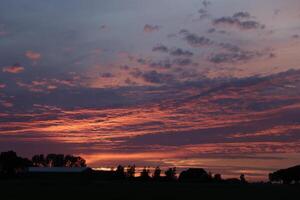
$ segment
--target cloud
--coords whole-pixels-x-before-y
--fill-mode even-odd
[[[12,66],[3,67],[2,71],[7,73],[11,73],[16,74],[23,72],[25,70],[24,67],[23,68],[20,64],[16,64]]]
[[[8,35],[9,33],[5,31],[1,31],[0,29],[0,37]]]
[[[224,30],[218,30],[214,28],[211,28],[207,30],[207,33],[211,34],[216,33],[222,34],[226,34],[228,33]]]
[[[216,64],[227,63],[245,62],[258,57],[266,56],[269,58],[273,58],[277,56],[273,53],[268,49],[267,49],[260,51],[253,51],[245,50],[236,45],[229,43],[220,43],[217,45],[228,52],[213,53],[209,58],[209,61]]]
[[[1,100],[0,98],[0,105],[1,105],[6,108],[11,108],[15,105],[14,104],[8,101],[4,100]]]
[[[201,9],[200,8],[198,12],[200,15],[200,19],[205,19],[210,17],[210,16],[207,10],[202,8]]]
[[[235,13],[233,16],[227,17],[223,17],[213,20],[213,24],[216,25],[226,25],[239,28],[239,29],[244,30],[260,29],[264,29],[265,27],[265,25],[263,25],[256,21],[252,20],[248,20],[251,16],[249,13],[245,12],[237,12],[239,13]],[[245,19],[247,20],[244,20]]]
[[[175,56],[186,56],[190,57],[188,56],[192,56],[195,54],[187,50],[184,50],[180,48],[175,48],[177,49],[173,49],[170,51],[170,55]]]
[[[213,54],[209,59],[209,61],[217,64],[224,63],[231,63],[242,62],[250,60],[257,56],[258,55],[254,53],[249,51],[241,51],[243,52],[239,52],[221,53]]]
[[[2,89],[6,87],[6,84],[0,83],[0,89]]]
[[[233,17],[234,18],[241,19],[246,18],[250,18],[251,17],[250,13],[246,12],[238,12],[234,14]]]
[[[10,33],[5,30],[5,25],[4,24],[0,24],[0,37],[6,36]]]
[[[202,3],[202,5],[206,8],[211,5],[211,2],[206,0],[203,0]]]
[[[154,47],[153,47],[152,51],[155,52],[161,52],[165,53],[169,51],[168,47],[165,46],[161,44],[158,45]]]
[[[142,73],[142,78],[147,82],[157,84],[163,84],[167,83],[174,82],[174,78],[173,75],[164,73],[160,73],[154,70],[151,71]]]
[[[187,43],[193,47],[200,47],[212,45],[213,43],[210,39],[203,36],[199,36],[195,34],[188,32],[190,31],[185,30],[181,30],[180,33],[183,34],[184,34],[184,41],[185,39]]]
[[[135,78],[141,78],[145,81],[149,83],[156,84],[166,84],[170,83],[175,82],[175,77],[171,74],[156,72],[158,71],[154,70],[144,72],[136,68],[134,71],[130,72],[131,75]]]
[[[36,62],[41,59],[41,54],[37,52],[31,51],[27,51],[25,54],[25,56],[29,59],[34,62]]]
[[[169,59],[165,59],[163,60],[155,61],[151,61],[148,63],[150,67],[154,67],[165,68],[171,68],[172,66],[172,64],[170,60]]]
[[[100,30],[104,31],[109,30],[109,27],[106,25],[101,25],[100,28]]]
[[[105,73],[100,73],[100,77],[105,78],[110,78],[114,77],[114,74],[110,73],[111,72],[107,72]]]
[[[299,39],[300,37],[300,35],[296,34],[292,35],[292,38],[295,39]]]
[[[193,63],[191,59],[187,58],[178,58],[174,60],[173,63],[180,66],[186,66],[194,64]]]
[[[240,47],[237,46],[230,43],[220,43],[219,46],[229,51],[233,52],[237,52],[242,51]]]
[[[161,27],[157,25],[153,25],[147,24],[144,26],[144,31],[145,33],[149,33],[159,31]]]
[[[187,57],[195,55],[193,53],[193,52],[186,50],[184,50],[180,48],[176,48],[170,49],[164,45],[160,44],[156,46],[151,50],[154,52],[170,53],[170,55],[175,56],[187,56]]]

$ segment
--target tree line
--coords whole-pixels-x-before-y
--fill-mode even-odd
[[[130,165],[126,167],[119,165],[115,170],[107,171],[99,171],[88,168],[85,160],[79,156],[59,154],[51,154],[45,155],[41,154],[35,155],[30,159],[18,156],[16,152],[12,151],[0,153],[0,177],[14,177],[19,174],[26,173],[29,167],[43,168],[44,167],[53,168],[57,167],[70,168],[86,168],[87,171],[91,178],[97,177],[102,178],[118,180],[131,180],[154,181],[176,181],[185,182],[183,181],[192,182],[215,183],[247,183],[244,173],[243,175],[242,173],[239,179],[234,178],[230,179],[223,179],[221,174],[213,174],[201,168],[193,168],[185,170],[178,174],[175,167],[169,168],[163,172],[159,166],[154,169],[152,173],[149,167],[144,167],[138,176],[136,173],[136,165]],[[279,170],[269,174],[269,182],[284,183],[282,184],[300,183],[300,165],[293,167]]]
[[[0,174],[5,175],[11,176],[19,173],[24,171],[25,170],[30,167],[86,167],[86,161],[82,158],[79,156],[68,155],[60,154],[50,154],[46,155],[46,156],[42,154],[33,156],[32,159],[25,158],[18,156],[16,152],[12,151],[7,151],[9,152],[1,152],[0,155]]]

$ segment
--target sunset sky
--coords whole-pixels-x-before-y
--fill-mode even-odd
[[[15,150],[21,155],[29,157],[37,153],[69,153],[83,156],[91,167],[108,167],[120,164],[135,164],[139,166],[176,166],[180,169],[191,167],[202,167],[214,173],[221,173],[229,177],[236,177],[243,172],[252,180],[265,179],[270,171],[300,163],[300,0],[127,0],[25,0],[0,0],[0,151]]]

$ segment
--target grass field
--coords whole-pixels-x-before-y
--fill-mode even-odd
[[[173,200],[206,199],[208,200],[213,199],[250,199],[254,200],[265,199],[271,200],[276,199],[299,199],[300,195],[300,185],[280,185],[258,184],[236,185],[225,185],[219,184],[215,185],[191,183],[184,183],[150,182],[146,183],[142,182],[98,181],[53,181],[6,180],[2,180],[0,183],[0,199],[14,200],[15,199],[99,199],[135,199],[144,200],[175,199]]]

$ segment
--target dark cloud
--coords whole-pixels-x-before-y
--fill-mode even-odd
[[[172,64],[170,60],[169,59],[165,59],[163,60],[155,61],[151,61],[148,63],[150,67],[159,68],[171,68],[172,66]]]
[[[100,73],[100,77],[105,78],[111,78],[115,76],[111,73],[109,72],[108,72],[104,73]]]
[[[234,14],[233,17],[234,18],[242,19],[245,18],[251,18],[251,17],[250,13],[246,12],[238,12]]]
[[[211,33],[215,33],[216,31],[216,29],[215,28],[211,28],[206,32]]]
[[[183,29],[183,30],[180,31],[181,34],[184,34],[184,40],[186,40],[188,44],[194,47],[200,47],[212,45],[213,43],[210,39],[203,36],[199,36],[195,34],[191,33],[188,31]]]
[[[225,34],[228,32],[224,30],[218,30],[214,28],[211,28],[207,30],[207,33],[212,34],[214,33]]]
[[[154,61],[151,59],[147,60],[143,58],[141,58],[137,60],[138,63],[144,65],[148,65],[149,67],[158,68],[170,68],[172,67],[172,63],[169,58],[165,59],[156,61]]]
[[[177,49],[173,49],[170,51],[170,55],[175,56],[192,56],[194,55],[193,52],[187,51],[189,50],[184,50],[180,48],[175,48]]]
[[[209,12],[208,14],[208,10],[201,8],[201,10],[200,8],[198,12],[200,15],[200,19],[205,19],[210,17]]]
[[[274,15],[279,15],[281,11],[280,9],[276,9],[275,11],[274,9]]]
[[[106,25],[101,25],[100,28],[100,30],[108,30],[108,26]]]
[[[170,49],[164,45],[160,44],[152,48],[152,51],[155,52],[170,53],[170,55],[175,56],[187,56],[187,57],[195,55],[193,53],[193,52],[186,50],[184,50],[180,48],[176,48]],[[144,61],[143,63],[145,63]]]
[[[235,53],[218,53],[213,55],[208,59],[212,62],[218,64],[225,63],[229,63],[242,62],[247,61],[255,57],[255,55],[251,52],[237,52]]]
[[[175,64],[181,66],[186,66],[194,64],[193,63],[191,59],[187,58],[176,58],[178,59],[174,59],[173,62]]]
[[[259,52],[251,51],[247,51],[242,49],[238,46],[230,43],[219,43],[218,45],[225,50],[229,52],[227,52],[217,53],[212,55],[209,59],[211,63],[212,62],[218,64],[223,63],[227,63],[244,62],[260,56],[264,55],[263,53]],[[268,51],[269,55],[271,54]]]
[[[241,48],[235,45],[228,43],[220,43],[219,46],[229,51],[233,52],[237,52],[242,51]]]
[[[271,51],[270,49],[266,49],[261,51],[253,51],[245,50],[236,45],[229,43],[220,43],[217,45],[228,52],[217,53],[212,55],[209,59],[211,62],[219,64],[220,63],[227,63],[244,62],[252,59],[257,58],[264,56],[268,57],[269,58],[273,58],[277,56],[273,53],[269,51]]]
[[[292,38],[295,39],[299,39],[300,37],[300,35],[296,34],[292,35]]]
[[[145,33],[149,33],[159,31],[161,27],[157,25],[153,25],[147,24],[144,26],[144,31]]]
[[[174,76],[170,74],[162,73],[156,72],[158,71],[152,70],[154,71],[144,72],[142,73],[141,77],[147,82],[157,84],[164,84],[174,82]]]
[[[245,12],[237,12],[239,13],[235,13],[233,16],[229,17],[223,17],[213,20],[213,24],[216,25],[226,25],[236,27],[242,30],[262,29],[266,28],[265,27],[265,26],[258,22],[253,20],[248,20],[251,16],[249,13]],[[242,19],[247,19],[245,20]]]
[[[120,66],[120,70],[121,69],[126,71],[130,69],[131,68],[127,65],[124,65]]]
[[[202,5],[206,8],[211,5],[211,2],[206,0],[203,0],[202,3]]]
[[[158,45],[154,47],[153,47],[152,51],[157,52],[163,52],[164,53],[169,51],[168,47],[167,47],[164,45],[160,44]]]

